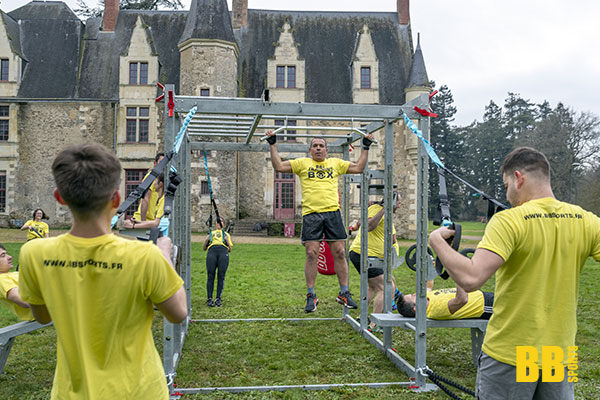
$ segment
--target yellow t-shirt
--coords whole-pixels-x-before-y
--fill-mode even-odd
[[[527,202],[517,207],[499,212],[490,220],[478,248],[487,249],[499,255],[505,262],[496,273],[494,312],[489,322],[482,350],[496,360],[516,366],[516,345],[535,346],[541,355],[542,346],[559,346],[563,348],[566,363],[567,347],[573,345],[577,328],[576,317],[580,271],[588,256],[600,261],[600,218],[582,208],[550,198],[543,198]]]
[[[42,221],[29,220],[24,224],[27,225],[32,226],[39,234],[39,235],[32,230],[27,229],[27,240],[35,239],[40,238],[45,238],[46,236],[45,235],[49,232],[49,228],[48,224]]]
[[[376,228],[369,232],[368,233],[368,256],[373,257],[384,258],[384,235],[385,237],[384,220],[385,216],[383,216]],[[363,225],[367,227],[367,224],[361,224],[361,228],[357,231],[357,235],[350,247],[350,250],[358,254],[361,252],[361,230]],[[374,217],[383,207],[378,204],[373,204],[368,209],[368,218]],[[395,226],[392,226],[393,235],[396,233]]]
[[[153,220],[158,218],[162,218],[164,214],[164,199],[165,199],[164,195],[158,199],[155,210],[154,218],[150,219]]]
[[[162,363],[153,341],[151,326],[154,313],[153,304],[162,303],[176,293],[184,283],[156,246],[149,242],[133,241],[110,234],[92,238],[83,238],[66,234],[53,238],[28,242],[22,247],[19,260],[21,266],[19,286],[21,297],[28,303],[47,306],[57,332],[57,362],[51,399],[168,399],[168,391]]]
[[[318,212],[326,212],[339,210],[338,180],[338,176],[346,173],[351,162],[336,158],[330,158],[326,159],[322,162],[317,162],[310,158],[299,158],[290,161],[293,173],[299,176],[302,189],[302,215]]]
[[[213,230],[212,233],[212,240],[207,249],[207,250],[214,246],[219,245],[227,247],[223,239],[223,232],[225,231],[218,229],[220,230]],[[231,239],[231,237],[226,231],[225,233],[225,237],[228,241],[232,249],[233,243]]]
[[[11,311],[17,316],[20,320],[29,321],[34,319],[30,309],[22,307],[7,299],[8,293],[11,290],[18,287],[18,280],[19,272],[8,272],[6,273],[0,274],[0,303],[7,307]]]
[[[153,183],[149,186],[150,196],[148,202],[148,208],[147,208],[145,220],[154,220],[153,216],[155,216],[157,212],[156,208],[159,200],[157,191],[155,187],[157,180],[155,179]],[[141,222],[141,199],[137,211],[134,213],[133,218]],[[150,171],[144,176],[143,180],[147,178],[150,175],[151,171]]]
[[[426,312],[427,318],[439,320],[477,318],[483,314],[484,310],[484,299],[483,292],[479,290],[469,293],[467,303],[453,314],[451,314],[448,308],[448,301],[456,296],[456,288],[450,288],[446,289],[438,289],[427,293],[427,297],[429,301]]]

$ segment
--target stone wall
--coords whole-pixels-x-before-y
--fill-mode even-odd
[[[113,132],[114,110],[112,103],[35,102],[18,105],[18,135],[19,149],[18,160],[15,173],[14,202],[10,210],[9,218],[28,220],[34,208],[42,208],[50,218],[50,227],[66,226],[70,225],[70,214],[65,206],[60,206],[53,197],[54,183],[51,172],[51,165],[58,152],[68,145],[90,141],[100,143],[113,149]]]

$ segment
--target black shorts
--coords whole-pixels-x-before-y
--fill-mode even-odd
[[[482,292],[484,297],[484,311],[480,317],[482,319],[490,319],[491,316],[493,312],[492,308],[494,299],[494,293],[488,292]]]
[[[345,228],[342,220],[340,210],[320,213],[313,213],[305,215],[303,219],[301,239],[303,243],[310,241],[321,241],[324,237],[326,241],[334,241],[345,240],[347,237]]]
[[[353,251],[349,251],[349,257],[352,263],[360,275],[360,269],[361,255]],[[367,269],[368,279],[370,279],[384,274],[384,272],[382,268],[369,268]]]

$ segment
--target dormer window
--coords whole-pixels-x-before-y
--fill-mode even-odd
[[[371,89],[371,68],[369,67],[361,67],[360,80],[360,88],[363,89]]]
[[[7,59],[1,59],[0,62],[0,81],[8,81],[9,79],[9,60]]]
[[[129,85],[144,85],[148,84],[148,62],[131,62],[129,65]]]
[[[276,73],[276,88],[296,88],[296,66],[277,66]]]

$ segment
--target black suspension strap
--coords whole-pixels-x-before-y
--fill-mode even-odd
[[[210,214],[208,220],[206,222],[209,228],[209,239],[212,243],[212,209],[214,209],[215,215],[218,223],[221,223],[221,220],[217,205],[213,194],[212,185],[208,167],[206,150],[203,150],[204,163],[206,176],[207,176],[207,180],[209,191],[211,206]],[[223,240],[225,240],[225,233],[223,230],[223,225],[222,227]]]
[[[195,106],[188,112],[178,133],[174,141],[174,146],[173,150],[166,153],[162,160],[157,164],[143,181],[130,193],[125,201],[119,207],[116,214],[111,221],[111,229],[114,227],[119,219],[127,209],[143,196],[153,183],[158,176],[163,172],[170,161],[177,156],[188,126],[198,107]],[[168,232],[169,222],[168,217],[173,209],[173,197],[177,186],[181,183],[181,179],[177,176],[175,168],[171,167],[169,178],[169,184],[165,192],[165,196],[164,213],[159,226],[159,232]],[[153,241],[156,242],[158,235],[151,230],[151,237],[155,236]]]
[[[452,398],[456,400],[461,400],[461,398],[445,386],[443,383],[447,384],[453,387],[466,393],[471,396],[475,397],[475,393],[471,390],[459,384],[441,376],[435,373],[427,367],[420,370],[433,382],[443,391]]]

